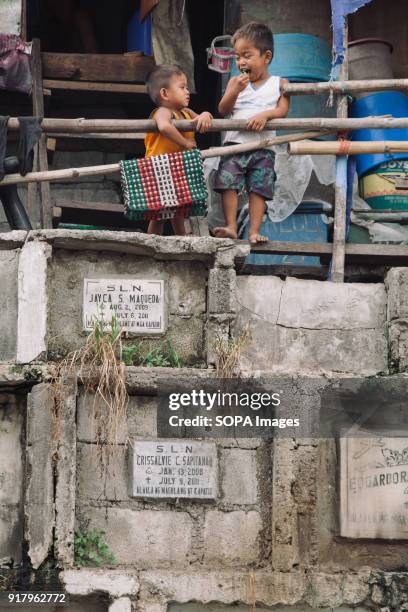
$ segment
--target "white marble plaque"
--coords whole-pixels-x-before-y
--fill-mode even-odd
[[[155,334],[163,334],[166,330],[165,303],[164,280],[158,280],[120,278],[122,279],[84,279],[83,308],[83,326],[86,331],[92,329],[95,318],[102,318],[109,324],[113,315],[115,315],[121,327],[127,332],[150,335]]]
[[[358,438],[344,438],[340,439],[341,461],[341,535],[345,537],[360,538],[408,539],[408,438],[370,437]]]
[[[218,466],[216,444],[212,442],[190,441],[140,441],[134,440],[130,449],[130,496],[135,497],[162,498],[184,498],[208,500],[214,500],[217,496],[217,480]]]

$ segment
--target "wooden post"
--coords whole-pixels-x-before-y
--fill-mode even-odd
[[[34,39],[32,50],[32,67],[33,87],[32,91],[33,111],[34,116],[44,117],[44,105],[41,58],[40,47],[40,39]],[[50,187],[48,182],[40,183],[41,206],[39,218],[40,227],[47,228],[52,228],[52,217]],[[32,170],[37,171],[44,172],[48,171],[48,167],[46,141],[46,135],[43,133],[36,148],[35,157],[37,164]],[[38,209],[33,202],[33,196],[37,200],[32,191],[29,195],[29,216],[35,214],[32,218],[33,227],[38,226]]]
[[[345,252],[346,225],[347,185],[347,156],[343,156],[336,159],[335,201],[334,218],[333,249],[331,276],[332,282],[344,282]],[[348,33],[347,18],[346,18],[343,35],[343,40],[345,51],[343,62],[340,68],[340,80],[347,80],[348,76],[348,53],[347,49],[348,41]],[[337,97],[337,118],[347,118],[348,113],[347,102],[347,96],[341,95]]]
[[[27,41],[27,0],[22,0],[21,5],[21,19],[20,36],[22,40]]]

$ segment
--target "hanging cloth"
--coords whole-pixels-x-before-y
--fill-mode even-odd
[[[349,14],[355,12],[364,5],[372,1],[370,0],[331,0],[333,34],[334,66],[335,66],[343,63],[345,51],[343,38],[343,34],[345,25],[345,17]]]
[[[180,66],[187,77],[189,87],[191,92],[195,93],[194,68],[194,59],[191,41],[189,24],[185,8],[186,8],[185,0],[161,0],[152,15],[153,19],[152,38],[153,52],[156,64],[176,64]]]
[[[41,124],[42,120],[42,117],[18,117],[20,128],[20,134],[17,155],[20,165],[20,173],[24,176],[33,169],[34,147],[38,142],[42,134]]]

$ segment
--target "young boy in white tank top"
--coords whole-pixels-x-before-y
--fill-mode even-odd
[[[223,144],[248,143],[273,137],[275,132],[263,130],[269,119],[286,117],[289,107],[289,98],[280,94],[282,84],[288,82],[278,77],[269,75],[268,68],[273,56],[273,36],[271,31],[264,23],[251,22],[237,30],[233,37],[237,66],[242,74],[231,78],[218,108],[220,115],[235,119],[247,119],[247,128],[251,131],[228,131]],[[249,215],[250,219],[249,240],[253,243],[267,241],[266,237],[259,233],[265,209],[265,201],[273,198],[273,191],[275,179],[274,162],[274,152],[267,148],[222,158],[215,178],[214,189],[222,193],[223,208],[226,226],[214,228],[214,236],[237,239],[237,217],[238,193],[245,184],[249,196]]]

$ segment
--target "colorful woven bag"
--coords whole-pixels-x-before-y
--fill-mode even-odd
[[[206,209],[207,191],[204,177],[202,157],[198,149],[161,155],[147,158],[130,160],[120,162],[122,188],[125,206],[125,215],[131,220],[162,220],[177,217],[185,217],[203,215]]]

